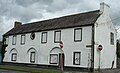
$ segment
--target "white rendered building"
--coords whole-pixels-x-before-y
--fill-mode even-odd
[[[107,68],[111,68],[112,66],[113,61],[114,61],[113,68],[116,68],[116,31],[114,27],[110,17],[109,16],[109,7],[106,3],[101,3],[100,6],[100,10],[90,11],[88,12],[71,15],[58,18],[51,19],[43,21],[35,22],[31,23],[23,24],[19,22],[15,22],[15,24],[13,28],[2,36],[6,39],[5,44],[7,44],[6,51],[5,55],[4,62],[20,63],[35,64],[44,65],[59,66],[60,64],[65,67],[72,67],[87,68],[91,68],[95,69],[102,68],[102,69]],[[60,41],[62,41],[63,48],[60,48]]]

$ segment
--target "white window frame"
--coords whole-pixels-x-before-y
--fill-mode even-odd
[[[30,61],[31,63],[35,63],[35,54],[37,53],[33,52],[30,52]]]
[[[24,45],[25,43],[25,34],[22,34],[21,37],[21,45]]]
[[[80,64],[81,60],[80,62],[81,58],[81,52],[73,52],[73,64],[76,65],[80,65]]]
[[[114,45],[114,33],[110,32],[110,44],[113,45]]]
[[[74,42],[77,42],[82,41],[82,28],[78,28],[74,29]],[[77,33],[80,32],[79,34]]]
[[[4,37],[4,44],[7,45],[9,44],[9,37],[7,36],[8,37]]]
[[[17,61],[17,53],[12,53],[11,60],[12,61]]]
[[[41,41],[41,43],[47,43],[47,32],[42,32]]]
[[[54,43],[59,43],[61,40],[61,30],[57,30],[59,31],[55,31],[54,34]]]
[[[58,64],[58,54],[50,54],[50,64]]]
[[[17,39],[17,35],[14,35],[12,38],[12,45],[16,45]]]

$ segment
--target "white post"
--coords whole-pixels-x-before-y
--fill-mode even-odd
[[[61,71],[63,71],[63,62],[62,51],[61,53],[60,64]]]
[[[99,50],[99,68],[98,68],[100,71],[100,67],[101,63],[100,64],[101,60],[100,62],[101,57],[100,59],[101,55],[101,52]]]

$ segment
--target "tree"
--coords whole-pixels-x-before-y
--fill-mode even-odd
[[[4,38],[2,42],[2,46],[0,50],[0,51],[2,58],[1,62],[3,62],[4,56],[6,51],[5,50],[8,45],[4,44],[5,39]]]
[[[120,44],[118,40],[117,41],[117,57],[119,57],[120,59]]]

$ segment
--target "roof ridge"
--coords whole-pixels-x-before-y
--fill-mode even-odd
[[[20,26],[22,27],[17,28],[15,27],[11,29],[11,30],[4,34],[4,36],[7,35],[5,36],[9,35],[22,34],[24,33],[37,32],[49,30],[60,29],[66,28],[70,28],[82,26],[93,24],[95,23],[97,19],[100,15],[99,10],[93,10],[95,11],[84,12],[70,15],[62,16],[63,17],[54,18],[42,21],[33,22],[31,23],[27,23]]]
[[[94,12],[101,11],[99,10],[91,10],[93,11],[88,11],[80,13],[78,13],[67,15],[54,18],[52,18],[44,20],[32,22],[23,24],[23,25],[27,25],[35,23],[44,22],[56,19],[58,19],[66,17],[76,16],[76,15],[89,13]]]

